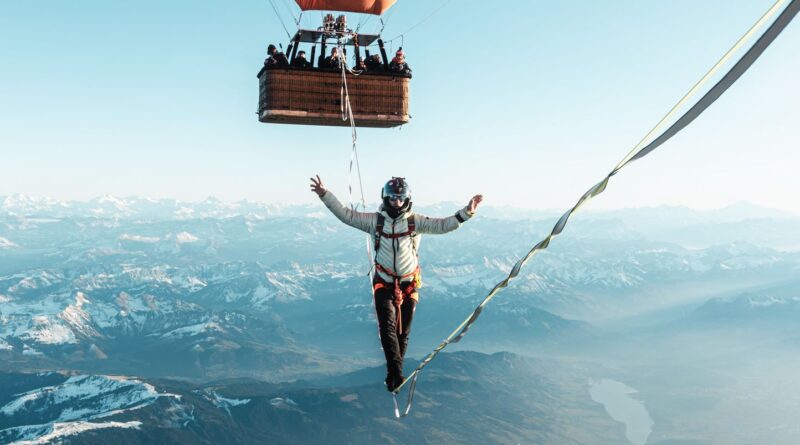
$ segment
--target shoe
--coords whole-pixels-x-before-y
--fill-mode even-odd
[[[405,377],[401,375],[396,375],[389,373],[385,381],[387,388],[388,392],[394,392],[396,388],[402,384],[405,379]]]
[[[391,373],[387,375],[385,382],[387,389],[389,392],[393,392],[393,391],[396,386],[396,379]]]

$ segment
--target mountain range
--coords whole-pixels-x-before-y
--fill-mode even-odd
[[[86,202],[65,202],[16,196],[0,198],[0,369],[4,383],[0,409],[0,441],[57,441],[69,436],[69,443],[217,443],[224,437],[231,443],[375,443],[626,443],[626,428],[588,395],[593,380],[613,378],[639,389],[655,422],[650,436],[652,443],[706,443],[711,431],[727,443],[746,443],[746,429],[727,436],[727,425],[750,407],[737,402],[739,387],[761,363],[770,363],[771,380],[785,386],[795,361],[778,359],[800,347],[800,329],[795,321],[800,313],[800,253],[794,247],[800,219],[790,214],[741,205],[713,212],[669,207],[581,214],[488,306],[468,335],[424,371],[413,416],[402,423],[391,420],[380,364],[382,360],[367,276],[369,262],[364,235],[343,225],[318,206],[293,206],[209,200],[200,203],[105,197]],[[420,250],[424,281],[407,360],[409,369],[457,326],[524,253],[549,231],[559,214],[488,207],[459,230],[445,236],[424,236]],[[683,416],[702,405],[692,391],[711,380],[719,413],[703,425]],[[782,404],[766,398],[758,406],[794,407],[794,395],[759,382],[761,393],[784,397]],[[460,206],[444,204],[419,209],[429,215],[450,215]],[[770,443],[790,443],[800,435],[777,428]],[[677,371],[686,377],[686,387],[678,389],[668,381]],[[769,419],[753,415],[752,428],[771,424]]]

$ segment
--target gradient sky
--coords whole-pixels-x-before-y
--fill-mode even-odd
[[[260,124],[256,117],[258,72],[268,43],[288,40],[268,1],[9,1],[0,2],[0,195],[20,194],[82,200],[101,195],[167,197],[197,201],[211,195],[222,199],[296,203],[314,202],[307,185],[310,174],[319,173],[331,189],[346,201],[350,142],[349,129]],[[359,150],[367,199],[374,201],[383,182],[392,175],[408,177],[418,203],[464,200],[481,191],[490,204],[563,210],[606,174],[773,2],[768,0],[577,1],[567,2],[454,0],[404,36],[404,46],[412,69],[411,123],[400,129],[359,129]],[[748,72],[696,122],[651,155],[625,169],[591,207],[608,208],[679,204],[705,209],[745,201],[800,213],[799,136],[800,23],[792,23]],[[383,34],[390,39],[418,22],[445,2],[399,0]],[[295,26],[285,11],[291,0],[275,0],[290,29]],[[305,25],[317,26],[318,14],[306,14]]]

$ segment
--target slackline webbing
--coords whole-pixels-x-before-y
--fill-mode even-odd
[[[659,136],[642,148],[643,143],[662,126],[683,103],[692,95],[727,61],[731,54],[737,50],[765,23],[774,15],[787,0],[778,0],[748,31],[670,111],[605,178],[585,192],[573,207],[564,213],[554,226],[549,235],[538,243],[514,265],[507,277],[495,285],[483,300],[467,318],[427,356],[423,359],[415,370],[393,392],[394,396],[410,381],[410,385],[406,409],[401,415],[395,399],[395,414],[398,418],[404,417],[409,413],[413,400],[417,379],[421,370],[431,362],[448,344],[460,341],[475,322],[488,302],[498,293],[507,286],[510,281],[518,275],[522,267],[540,250],[546,249],[553,238],[561,233],[571,215],[575,212],[586,202],[604,191],[610,179],[629,163],[645,156],[664,143],[694,120],[728,89],[758,58],[792,20],[800,8],[800,0],[792,0],[764,33],[727,73],[694,105]]]

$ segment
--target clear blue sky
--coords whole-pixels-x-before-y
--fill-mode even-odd
[[[257,78],[267,43],[288,40],[267,1],[74,2],[21,0],[0,2],[0,196],[18,193],[67,199],[85,199],[105,194],[200,199],[208,197],[294,203],[314,201],[306,178],[318,172],[336,193],[346,199],[347,167],[350,155],[349,129],[268,125],[256,121]],[[489,204],[564,209],[613,167],[646,132],[772,3],[768,0],[577,1],[567,2],[455,0],[405,36],[404,46],[414,73],[411,104],[412,122],[400,130],[360,129],[360,152],[366,190],[372,199],[389,175],[407,176],[419,202],[462,201],[481,191]],[[793,23],[744,77],[686,131],[618,176],[594,208],[682,204],[704,208],[744,201],[800,212],[799,149],[800,23]],[[383,34],[389,38],[403,32],[444,2],[399,0]],[[275,0],[289,26],[294,26],[284,8],[291,0]],[[305,23],[315,26],[319,15],[307,14]]]

